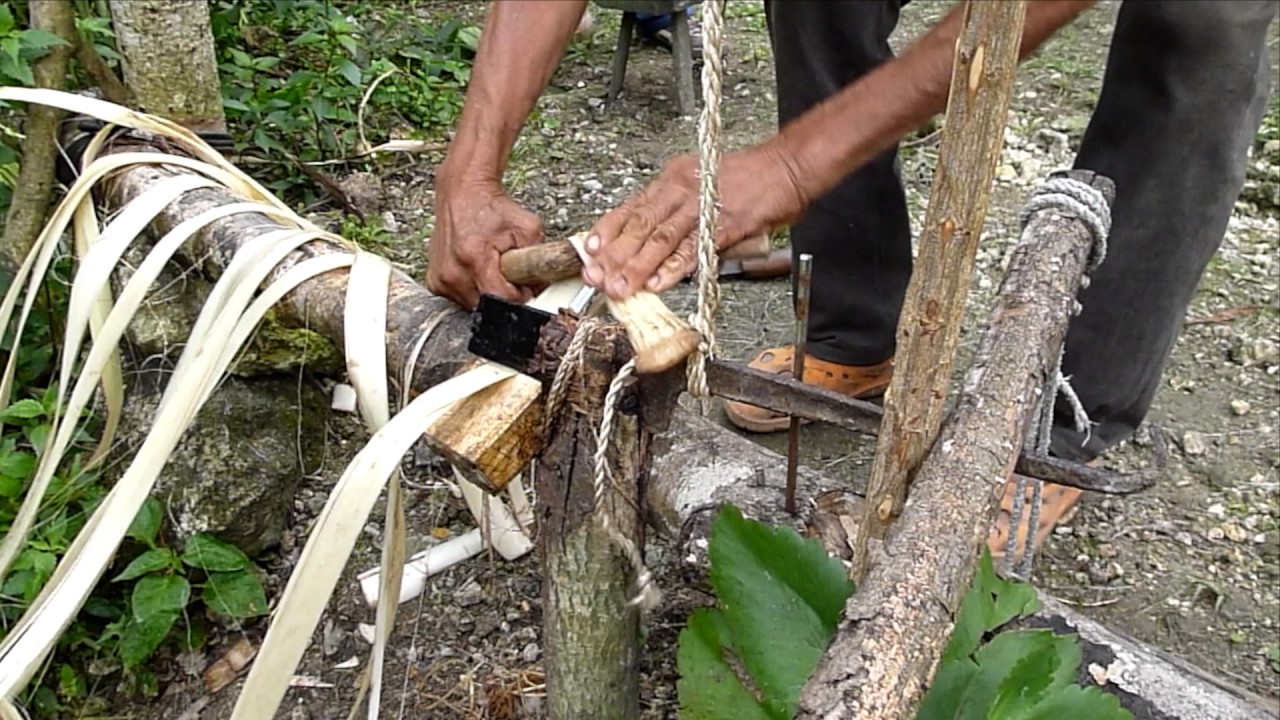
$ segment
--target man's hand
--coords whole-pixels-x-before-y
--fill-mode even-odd
[[[526,210],[509,198],[497,182],[467,181],[441,187],[436,197],[436,223],[428,247],[427,288],[436,294],[447,297],[468,309],[474,309],[482,292],[513,301],[526,303],[532,296],[531,288],[512,285],[500,273],[499,255],[507,250],[539,243],[542,238],[542,224],[538,216]]]
[[[624,298],[643,288],[657,293],[670,289],[697,267],[696,241],[699,223],[699,161],[695,155],[681,155],[670,160],[656,179],[620,206],[604,215],[593,228],[585,245],[589,258],[583,269],[583,281],[614,298]],[[720,214],[715,241],[719,252],[745,239],[790,223],[807,205],[786,153],[774,145],[766,144],[722,156],[719,177]]]

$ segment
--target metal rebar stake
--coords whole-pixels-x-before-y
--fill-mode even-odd
[[[807,325],[810,301],[810,286],[812,267],[812,254],[803,253],[798,256],[797,274],[793,306],[795,318],[794,338],[793,376],[798,382],[803,382],[807,339]],[[796,493],[799,447],[799,434],[801,418],[792,415],[789,425],[785,503],[785,511],[793,516],[796,512]]]

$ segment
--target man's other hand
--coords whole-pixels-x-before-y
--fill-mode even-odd
[[[699,157],[685,154],[671,159],[653,182],[615,209],[605,214],[593,227],[586,244],[588,262],[584,264],[583,281],[614,298],[626,298],[640,289],[663,293],[697,268],[696,242],[699,224]],[[720,211],[715,243],[719,252],[739,242],[790,223],[807,206],[787,155],[769,144],[723,155],[718,178]]]
[[[491,294],[510,301],[525,302],[532,298],[532,289],[511,284],[500,273],[499,255],[509,250],[542,242],[542,224],[540,218],[509,198],[498,183],[485,181],[463,181],[442,184],[437,193],[435,226],[428,245],[427,287],[435,294],[446,297],[468,309],[473,309],[478,303],[480,294]]]

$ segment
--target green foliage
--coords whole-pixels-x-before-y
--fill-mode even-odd
[[[455,19],[439,24],[388,4],[339,4],[318,0],[218,0],[212,6],[212,22],[223,85],[224,107],[239,150],[252,150],[285,165],[292,157],[302,162],[348,158],[368,148],[359,148],[358,117],[364,96],[374,82],[385,75],[368,97],[364,113],[367,139],[373,144],[388,137],[421,139],[442,136],[460,111],[480,30]],[[309,181],[287,170],[274,176],[268,186],[281,193]]]
[[[844,604],[853,591],[841,562],[826,555],[819,542],[802,538],[788,528],[773,529],[743,517],[735,507],[724,506],[713,521],[710,543],[710,578],[718,605],[694,611],[680,636],[678,654],[680,716],[681,720],[784,720],[794,715],[799,694],[834,634]],[[996,576],[989,553],[984,552],[979,569],[957,615],[955,627],[934,680],[917,716],[918,720],[1046,720],[1065,717],[1087,717],[1093,720],[1132,720],[1113,695],[1074,684],[1082,655],[1075,637],[1044,630],[1005,631],[988,636],[1012,620],[1039,608],[1034,590],[1028,585],[1005,581]]]

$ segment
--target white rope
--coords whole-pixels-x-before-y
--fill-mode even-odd
[[[705,0],[702,15],[704,65],[702,72],[703,106],[698,127],[700,206],[697,251],[697,313],[690,318],[690,322],[703,338],[688,365],[688,388],[691,395],[705,399],[710,396],[705,373],[705,362],[716,353],[715,320],[719,305],[718,255],[715,243],[715,233],[719,218],[718,173],[720,154],[722,79],[721,35],[723,26],[724,0]]]
[[[1034,191],[1019,214],[1023,243],[1029,240],[1028,228],[1033,214],[1048,209],[1070,212],[1088,227],[1093,241],[1087,266],[1080,287],[1088,287],[1090,272],[1095,271],[1105,259],[1112,220],[1109,203],[1101,191],[1089,184],[1071,177],[1050,177]],[[1043,481],[1016,475],[1014,498],[1010,510],[1010,532],[1005,544],[1005,570],[1024,579],[1029,577],[1036,548],[1036,534],[1042,502]],[[1062,372],[1063,348],[1056,364],[1041,393],[1040,403],[1030,423],[1024,447],[1040,456],[1047,456],[1050,448],[1056,399],[1060,393],[1071,407],[1075,429],[1084,434],[1087,444],[1092,423],[1078,396]],[[1022,543],[1022,555],[1014,570],[1014,558],[1028,487],[1031,491],[1027,533]],[[1073,308],[1073,315],[1078,315],[1082,308],[1077,301]]]
[[[623,365],[611,381],[604,400],[601,423],[596,434],[596,450],[593,457],[593,486],[596,517],[601,527],[632,566],[636,574],[637,593],[628,603],[629,607],[638,606],[645,611],[653,610],[661,600],[661,593],[654,581],[652,573],[645,564],[641,550],[631,539],[617,529],[607,497],[607,489],[612,486],[616,487],[608,462],[608,454],[612,444],[613,428],[622,391],[633,381],[635,373],[635,358]],[[592,331],[602,324],[601,319],[592,317],[582,320],[577,327],[549,388],[546,414],[547,429],[567,398],[569,378],[581,368],[587,339]]]

